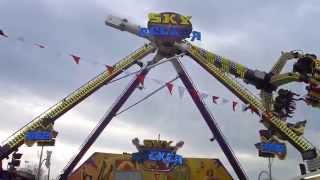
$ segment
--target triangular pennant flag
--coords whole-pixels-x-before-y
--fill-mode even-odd
[[[100,65],[100,63],[96,61],[91,61],[92,64],[96,65]]]
[[[244,112],[248,110],[248,105],[246,104],[242,104],[242,111]]]
[[[72,54],[69,56],[73,56],[72,57],[76,64],[79,64],[80,62],[80,57]]]
[[[131,73],[131,72],[127,70],[122,70],[122,72],[124,72],[127,76],[132,74]]]
[[[235,112],[237,104],[239,103],[235,101],[233,101],[232,106],[234,112]]]
[[[22,37],[18,37],[17,40],[21,42],[25,42],[25,39]]]
[[[153,81],[158,84],[163,84],[161,80],[156,79],[152,78]]]
[[[8,38],[8,36],[3,32],[4,31],[0,29],[0,35],[5,37]]]
[[[263,114],[261,115],[263,118],[270,119],[272,116],[272,112],[265,112],[260,114]]]
[[[205,100],[209,95],[206,93],[202,93],[204,92],[200,93],[200,96],[201,100]]]
[[[45,48],[45,46],[37,43],[34,44],[34,45],[40,48]]]
[[[228,99],[222,98],[222,104],[228,103],[230,101]]]
[[[252,114],[255,113],[259,116],[260,116],[260,114],[259,110],[254,107],[251,105],[249,105],[249,107],[251,111]]]
[[[216,96],[212,96],[212,99],[213,103],[217,104],[217,100],[220,98]]]
[[[197,96],[198,94],[198,92],[194,89],[191,90],[191,95],[193,98]]]
[[[110,75],[112,73],[114,69],[113,66],[105,65]]]
[[[173,84],[168,82],[167,84],[166,82],[166,85],[171,95],[172,95],[173,85]]]
[[[180,99],[182,99],[185,92],[185,88],[180,86],[179,85],[178,90]]]
[[[145,76],[141,74],[139,74],[138,76],[137,74],[137,79],[142,86],[144,85],[144,82]]]
[[[249,110],[250,108],[252,115],[254,112],[254,110],[252,105],[250,104],[248,107]]]

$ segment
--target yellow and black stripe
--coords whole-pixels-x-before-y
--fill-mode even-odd
[[[271,113],[266,112],[266,110],[261,101],[248,91],[243,88],[234,80],[227,74],[225,72],[231,73],[232,66],[237,66],[236,64],[230,65],[233,62],[223,63],[223,59],[217,58],[218,56],[213,55],[214,58],[212,60],[212,54],[210,60],[203,55],[203,52],[199,54],[199,49],[191,46],[188,46],[187,50],[191,57],[212,75],[232,92],[240,99],[246,104],[250,104],[254,108],[263,113],[263,116],[268,119],[268,124],[270,124],[272,128],[276,129],[280,134],[287,138],[290,143],[299,150],[302,154],[307,152],[314,151],[314,146],[302,137],[294,133],[291,129],[287,127],[286,123],[282,121]],[[241,69],[239,75],[245,73],[246,69],[242,66],[235,69]],[[221,71],[227,69],[230,71]],[[222,69],[224,63],[224,67]],[[222,64],[220,65],[216,64]]]
[[[214,65],[214,66],[223,71],[231,74],[238,78],[245,79],[248,71],[253,71],[238,63],[236,63],[226,58],[213,53],[205,50],[199,47],[197,47],[189,43],[188,42],[188,46],[195,52],[199,53],[202,57],[206,59],[207,63]]]

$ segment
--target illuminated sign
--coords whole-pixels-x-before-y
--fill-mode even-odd
[[[147,139],[143,141],[144,146],[147,148],[163,148],[168,149],[173,148],[169,145],[171,145],[172,141],[156,140],[149,140]]]
[[[26,133],[25,139],[28,141],[48,141],[52,139],[52,133],[49,131],[30,131]]]
[[[191,16],[184,16],[176,13],[170,12],[166,12],[162,13],[150,13],[148,16],[149,20],[148,21],[148,28],[140,28],[139,33],[140,36],[145,37],[151,36],[156,38],[160,40],[167,40],[180,41],[186,38],[189,38],[191,33],[191,41],[197,40],[201,40],[201,33],[196,31],[192,31]]]
[[[286,151],[286,147],[284,143],[266,143],[262,142],[264,143],[259,143],[255,144],[256,148],[260,150],[260,151],[265,153],[280,154],[286,154],[287,150]]]
[[[144,152],[133,153],[132,156],[133,161],[142,162],[147,160],[154,161],[160,161],[168,165],[181,165],[183,164],[183,160],[182,156],[181,156],[169,151],[142,151]]]
[[[176,13],[173,13],[168,12],[164,13],[149,13],[148,18],[150,23],[167,24],[178,25],[176,24],[183,25],[191,25],[190,18],[191,20],[191,16],[186,16],[180,15]]]
[[[187,38],[191,37],[191,41],[194,41],[195,39],[200,41],[201,39],[201,33],[197,31],[192,31],[190,37],[190,33],[189,31],[184,29],[184,28],[171,27],[159,26],[153,26],[149,28],[140,28],[139,33],[140,36],[143,37],[147,37],[151,36],[158,37],[165,37],[169,39],[172,38],[179,38],[183,39],[187,37]]]
[[[175,154],[171,152],[164,152],[154,151],[150,151],[148,157],[149,160],[158,161],[162,161],[166,164],[182,165],[183,161],[182,156]]]

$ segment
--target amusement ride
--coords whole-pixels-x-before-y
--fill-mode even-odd
[[[59,177],[60,180],[66,180],[80,160],[130,96],[139,85],[141,78],[145,77],[151,69],[160,64],[168,62],[172,63],[179,78],[183,83],[210,130],[213,136],[221,148],[238,178],[242,180],[249,179],[218,126],[212,114],[207,107],[182,63],[184,56],[188,56],[222,84],[242,101],[250,109],[261,118],[260,122],[265,126],[265,130],[260,130],[260,142],[256,144],[260,156],[264,157],[284,159],[286,154],[286,141],[301,153],[303,162],[301,166],[305,168],[307,172],[316,172],[320,167],[320,161],[319,150],[303,136],[306,121],[301,121],[294,123],[287,121],[294,113],[296,101],[303,101],[308,105],[316,108],[320,107],[320,62],[315,54],[305,54],[299,51],[283,52],[270,71],[254,70],[192,44],[187,38],[197,39],[201,37],[200,33],[192,30],[191,17],[172,12],[165,12],[161,13],[150,13],[147,28],[135,24],[126,19],[109,15],[105,21],[106,25],[121,31],[125,31],[150,41],[108,68],[38,116],[11,136],[0,148],[0,161],[17,152],[23,144],[31,146],[35,143],[43,145],[53,145],[58,132],[53,129],[56,120],[75,106],[102,87],[107,85],[127,69],[136,64],[141,68],[136,76],[112,105],[107,113],[84,142],[79,151],[68,163]],[[306,83],[306,93],[305,97],[299,97],[295,92],[279,87],[293,82]],[[50,131],[50,141],[32,140],[30,133],[39,131]],[[258,97],[245,88],[236,79],[242,80],[246,83],[254,86],[260,93],[260,97]],[[283,73],[282,71],[288,61],[295,61],[291,71]],[[154,53],[153,59],[144,62],[144,56]]]

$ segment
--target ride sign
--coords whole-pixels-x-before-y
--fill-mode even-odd
[[[52,133],[49,131],[30,131],[26,133],[25,139],[28,141],[48,141],[52,139]]]
[[[151,36],[158,37],[162,37],[180,38],[184,39],[184,37],[189,37],[187,38],[191,37],[191,42],[192,41],[197,40],[201,41],[201,32],[196,31],[192,31],[190,36],[190,32],[189,34],[188,31],[184,31],[183,29],[179,28],[172,27],[170,28],[159,26],[154,26],[150,28],[140,28],[139,33],[140,36],[143,37],[147,37]]]
[[[183,160],[182,156],[169,151],[142,151],[144,152],[133,153],[132,158],[134,161],[141,162],[148,160],[153,161],[160,161],[166,164],[171,165],[181,165],[183,164]]]
[[[287,151],[286,147],[284,143],[272,143],[263,142],[255,144],[256,148],[263,153],[268,153],[277,155],[280,159],[283,159],[285,156],[287,152]]]
[[[152,36],[158,39],[165,40],[181,41],[182,40],[190,37],[190,34],[192,34],[191,39],[192,37],[191,41],[197,40],[201,40],[201,33],[196,31],[192,31],[192,25],[190,21],[191,17],[192,16],[185,16],[175,13],[170,12],[166,12],[164,13],[151,13],[148,15],[149,19],[148,24],[148,28],[140,28],[139,33],[140,36],[145,37]]]

